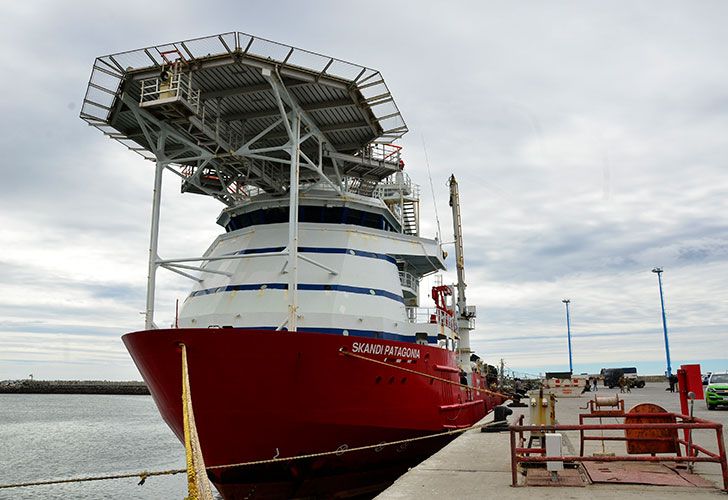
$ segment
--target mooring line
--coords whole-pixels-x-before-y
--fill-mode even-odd
[[[17,488],[22,487],[48,485],[70,483],[120,479],[133,478],[140,478],[139,485],[143,485],[147,478],[155,476],[172,475],[186,472],[186,469],[170,469],[172,470],[154,471],[150,472],[146,471],[113,475],[97,476],[92,476],[77,478],[70,478],[55,480],[47,480],[31,482],[8,484],[0,484],[0,489]]]
[[[300,455],[289,457],[280,457],[270,459],[205,467],[209,471],[219,469],[240,467],[293,461],[332,455],[341,455],[346,453],[386,447],[462,433],[471,430],[492,426],[495,422],[482,423],[459,429],[453,429],[434,434],[388,442],[346,449]],[[0,489],[4,489],[57,484],[107,480],[133,478],[140,478],[139,485],[143,484],[148,477],[186,473],[187,468],[156,471],[146,471],[124,474],[61,479],[9,484],[0,484]]]
[[[345,453],[375,449],[382,449],[389,446],[400,445],[418,441],[437,438],[491,426],[494,422],[478,424],[459,429],[451,429],[443,432],[389,442],[344,449],[299,455],[291,457],[278,457],[269,459],[222,465],[206,466],[205,470],[209,471],[219,469],[232,468],[292,461],[334,455],[340,456]],[[146,471],[113,475],[95,476],[7,484],[0,484],[1,489],[71,483],[132,478],[140,478],[139,485],[143,485],[147,478],[155,476],[172,475],[189,472],[187,468],[183,469],[174,469],[150,472]],[[508,399],[508,395],[482,388],[477,388],[432,375],[356,354],[340,348],[341,354],[428,378],[479,392],[483,392]],[[186,376],[186,354],[184,346],[182,346],[183,364],[183,376]],[[189,399],[189,395],[185,394],[182,398]],[[190,457],[188,452],[187,461],[189,462]]]

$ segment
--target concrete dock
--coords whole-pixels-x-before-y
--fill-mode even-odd
[[[478,429],[464,433],[443,449],[401,477],[389,488],[380,494],[376,499],[387,500],[416,498],[420,500],[433,499],[446,500],[477,498],[520,499],[536,496],[540,499],[644,499],[658,498],[662,500],[689,498],[693,500],[726,498],[726,494],[721,492],[722,480],[720,465],[713,463],[697,463],[694,472],[716,486],[710,487],[594,483],[581,486],[511,486],[511,461],[509,432],[481,433]],[[679,394],[666,391],[667,383],[648,383],[644,389],[632,389],[632,393],[618,394],[625,402],[625,411],[639,403],[651,402],[659,405],[668,411],[679,413]],[[578,408],[585,406],[595,393],[586,393],[580,398],[559,398],[556,408],[556,416],[559,424],[579,424],[578,415],[589,411]],[[704,401],[695,401],[694,416],[723,424],[725,442],[725,429],[728,425],[728,408],[708,411]],[[601,441],[587,441],[584,454],[588,456],[603,451],[626,455],[625,442],[607,441],[603,450]],[[712,451],[718,451],[715,431],[700,430],[693,433],[694,442]],[[565,433],[565,453],[579,455],[579,431]],[[529,425],[528,408],[513,408],[514,413],[508,420],[514,423],[520,414],[526,413],[524,425]],[[596,395],[608,396],[620,392],[600,387]],[[603,424],[623,423],[623,419],[603,418]],[[525,479],[519,473],[519,483]],[[483,421],[493,420],[491,415]],[[597,419],[587,423],[600,423]]]

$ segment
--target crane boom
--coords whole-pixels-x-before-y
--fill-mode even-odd
[[[457,277],[457,296],[458,316],[466,316],[466,301],[465,290],[467,286],[465,282],[463,246],[462,228],[460,208],[458,184],[453,173],[448,182],[450,190],[450,198],[449,203],[452,209],[455,250]]]
[[[467,306],[465,293],[466,285],[465,281],[462,227],[458,184],[453,173],[449,179],[450,197],[449,203],[452,209],[456,258],[457,280],[457,311],[456,315],[459,341],[457,350],[459,367],[467,374],[471,373],[470,331],[474,328],[475,308]]]

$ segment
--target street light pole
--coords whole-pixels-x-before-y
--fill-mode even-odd
[[[569,361],[569,371],[573,374],[572,350],[571,344],[570,321],[570,314],[569,309],[570,299],[563,299],[562,301],[566,307],[567,332],[568,345]]]
[[[664,270],[660,267],[656,267],[652,269],[652,272],[657,274],[659,287],[661,306],[664,337],[666,355],[667,367],[667,374],[669,378],[672,374],[669,345],[667,327],[662,284],[661,275]]]

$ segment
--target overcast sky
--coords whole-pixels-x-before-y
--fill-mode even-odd
[[[378,69],[384,76],[411,131],[402,140],[408,172],[422,187],[423,236],[435,237],[436,227],[424,151],[429,158],[442,231],[448,241],[452,230],[445,182],[452,171],[460,180],[469,302],[478,307],[478,326],[472,345],[490,363],[503,358],[508,368],[531,373],[568,368],[564,298],[571,298],[574,370],[591,372],[603,366],[638,366],[642,372],[663,373],[665,357],[655,266],[662,266],[673,364],[700,362],[708,369],[728,369],[728,6],[725,2],[589,2],[243,2],[43,2],[3,2],[0,8],[0,146],[0,377],[136,379],[140,378],[120,340],[122,333],[142,329],[153,166],[77,118],[95,56],[230,31],[241,31]],[[201,254],[219,231],[214,221],[222,205],[204,197],[180,194],[178,180],[168,176],[164,181],[160,254],[169,258]],[[189,281],[161,270],[157,323],[171,324],[175,300],[189,293]]]

